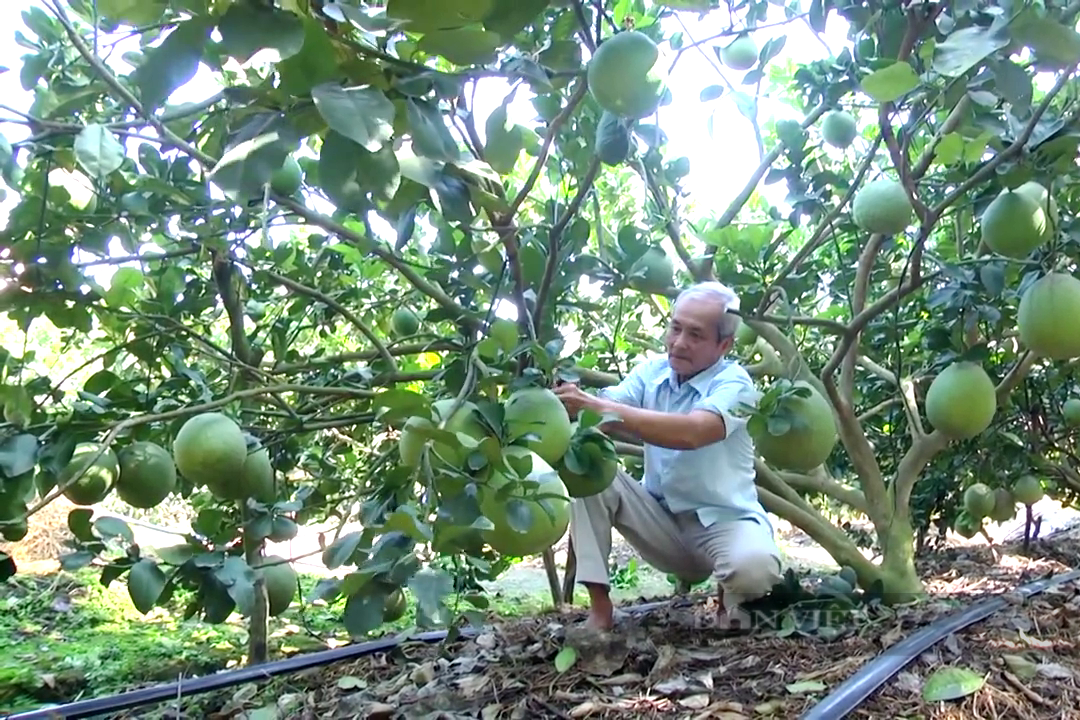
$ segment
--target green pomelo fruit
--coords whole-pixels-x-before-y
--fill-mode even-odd
[[[407,608],[407,599],[403,590],[399,587],[389,594],[384,602],[384,609],[383,618],[384,622],[391,623],[397,621],[405,615]]]
[[[505,353],[511,353],[517,348],[519,339],[518,327],[517,323],[511,320],[503,318],[496,318],[491,324],[489,331],[489,336],[493,338],[498,344],[499,348]]]
[[[1042,208],[1026,194],[1005,190],[1000,193],[986,208],[980,219],[982,241],[994,252],[1004,256],[1016,259],[1026,258],[1031,252],[1044,243],[1047,237],[1047,217]]]
[[[831,405],[813,386],[803,381],[796,381],[793,386],[807,388],[811,394],[805,398],[791,396],[782,401],[782,406],[789,411],[793,419],[790,428],[781,435],[773,435],[766,427],[755,435],[754,440],[758,451],[764,460],[778,469],[808,472],[820,466],[830,455],[838,440],[838,433]]]
[[[418,432],[419,430],[434,428],[435,424],[427,418],[415,416],[408,419],[404,424],[399,434],[398,441],[398,449],[400,460],[405,467],[415,469],[419,464],[424,446],[428,438]]]
[[[998,488],[995,492],[995,502],[994,507],[988,517],[996,523],[1004,523],[1014,518],[1016,513],[1016,499],[1010,491],[1004,488]]]
[[[843,578],[838,576],[827,576],[822,578],[821,585],[822,589],[842,596],[846,596],[855,591],[855,586]]]
[[[1066,424],[1071,427],[1080,427],[1080,398],[1070,398],[1063,403],[1062,412],[1063,418]]]
[[[1080,280],[1068,274],[1060,272],[1051,272],[1034,282],[1024,294],[1018,306],[1016,323],[1019,338],[1022,344],[1039,356],[1053,360],[1066,360],[1080,356],[1080,322],[1066,320],[1080,316]]]
[[[455,401],[452,397],[432,402],[434,421],[422,417],[411,417],[404,425],[398,438],[398,452],[404,466],[411,468],[417,467],[424,446],[429,438],[417,431],[424,428],[431,428],[444,419]],[[490,431],[477,416],[477,408],[474,403],[466,401],[459,408],[451,419],[445,424],[444,429],[449,432],[460,433],[479,441],[492,435]],[[437,466],[440,461],[461,469],[471,451],[463,445],[435,441],[433,445],[432,463]]]
[[[252,498],[260,502],[269,503],[275,499],[276,493],[273,468],[268,450],[254,436],[246,435],[245,438],[249,445],[248,451],[240,477],[234,499],[241,499]]]
[[[619,461],[614,442],[604,433],[597,428],[592,427],[581,430],[575,422],[573,435],[568,451],[556,465],[559,476],[566,487],[570,497],[581,498],[595,495],[607,489],[615,479],[619,465]]]
[[[566,409],[559,397],[547,388],[527,387],[513,392],[504,404],[504,420],[507,442],[514,443],[528,434],[533,434],[537,438],[525,440],[522,444],[534,452],[550,465],[557,464],[569,447],[574,430]]]
[[[118,497],[133,508],[148,509],[157,506],[177,488],[177,472],[172,456],[162,447],[152,442],[138,441],[129,445],[119,453],[119,474],[116,485]]]
[[[759,50],[754,40],[749,35],[741,35],[731,43],[720,50],[719,57],[723,65],[733,70],[742,71],[748,70],[757,64],[759,56]]]
[[[958,534],[967,539],[971,539],[977,535],[982,527],[981,519],[977,519],[963,512],[957,517],[953,527],[954,531]]]
[[[907,193],[899,182],[886,178],[881,178],[868,183],[857,192],[852,203],[852,218],[856,225],[865,231],[878,234],[891,235],[902,233],[911,223],[914,211]]]
[[[299,576],[285,558],[276,555],[272,555],[264,558],[258,570],[263,575],[268,603],[268,616],[273,617],[280,615],[288,609],[298,592],[297,581]]]
[[[213,488],[224,486],[235,482],[242,472],[247,456],[247,445],[243,431],[235,421],[220,412],[206,412],[192,417],[184,423],[173,442],[173,455],[177,469],[182,475],[193,483],[205,485],[213,492]]]
[[[995,502],[994,491],[984,483],[978,482],[968,487],[963,493],[963,506],[965,510],[972,518],[980,520],[988,516],[993,510]]]
[[[282,167],[272,174],[270,182],[272,190],[279,195],[292,196],[302,187],[303,173],[298,161],[293,157],[288,155]]]
[[[85,473],[62,493],[74,505],[87,506],[95,505],[107,497],[118,477],[120,469],[118,457],[111,449],[107,449],[95,460],[94,458],[102,447],[100,443],[82,443],[76,449],[71,460],[59,474],[57,478],[57,485],[62,486],[76,476],[86,468]]]
[[[854,588],[858,586],[858,577],[856,571],[851,566],[842,566],[838,575],[838,576]]]
[[[624,120],[613,113],[604,111],[598,124],[595,135],[594,152],[601,162],[609,166],[617,166],[626,160],[629,156],[631,148],[631,133]]]
[[[966,361],[958,361],[950,365],[935,378],[927,391],[925,402],[926,416],[934,427],[948,437],[954,439],[970,439],[985,431],[992,421],[997,409],[996,393],[994,383],[980,365]]]
[[[420,318],[411,310],[404,307],[400,307],[394,311],[391,320],[391,327],[394,335],[400,338],[414,335],[420,330]]]
[[[641,292],[651,294],[664,294],[674,286],[675,269],[672,259],[661,249],[657,247],[650,247],[645,253],[632,264],[629,273],[630,277],[629,284],[632,288]]]
[[[829,112],[822,120],[821,131],[824,141],[828,144],[839,149],[847,149],[858,135],[857,122],[851,114],[842,110]]]
[[[656,44],[645,34],[634,31],[617,33],[603,42],[592,56],[588,64],[586,75],[589,92],[602,109],[619,116],[636,120],[653,114],[659,106],[666,88],[664,61]]]
[[[1016,481],[1012,489],[1013,495],[1018,502],[1024,505],[1032,505],[1043,499],[1044,495],[1044,491],[1041,483],[1038,478],[1031,475],[1024,475]]]
[[[1027,181],[1013,191],[1027,197],[1043,210],[1047,220],[1047,237],[1051,236],[1056,230],[1060,223],[1060,216],[1057,203],[1044,186],[1036,181]]]
[[[500,554],[516,557],[525,557],[539,554],[559,541],[568,529],[570,516],[570,497],[557,472],[537,454],[518,447],[508,447],[505,451],[508,456],[531,459],[532,467],[525,479],[538,483],[539,487],[527,489],[519,485],[505,497],[499,498],[498,490],[512,480],[501,472],[494,473],[484,487],[480,506],[483,513],[493,524],[494,528],[482,531],[483,540]],[[543,495],[558,496],[539,499]],[[521,533],[516,528],[525,529]],[[549,509],[554,517],[548,515]]]
[[[755,344],[758,338],[757,332],[745,322],[740,322],[735,336],[735,340],[738,345],[745,346],[751,346]]]

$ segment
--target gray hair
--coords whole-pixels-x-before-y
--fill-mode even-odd
[[[718,323],[718,336],[720,340],[734,336],[740,326],[741,320],[740,316],[731,312],[740,310],[740,300],[734,290],[720,282],[712,281],[705,281],[693,285],[681,291],[677,297],[672,307],[673,313],[682,300],[696,298],[705,298],[717,301],[723,306],[723,312]]]

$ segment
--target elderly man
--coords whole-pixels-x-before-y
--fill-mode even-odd
[[[720,621],[739,622],[739,604],[766,595],[782,577],[782,566],[771,523],[757,496],[755,481],[755,450],[744,419],[733,412],[740,403],[755,405],[759,394],[746,370],[727,356],[741,318],[726,311],[739,309],[737,294],[721,283],[703,282],[686,289],[677,297],[666,336],[666,356],[640,363],[621,383],[591,396],[571,383],[554,388],[573,418],[584,408],[620,418],[603,426],[606,432],[640,441],[644,446],[645,475],[641,485],[620,469],[614,482],[600,494],[572,501],[570,533],[577,561],[577,577],[590,593],[589,627],[606,631],[614,626],[614,610],[609,591],[608,559],[614,526],[652,567],[694,583],[713,575],[718,583]]]

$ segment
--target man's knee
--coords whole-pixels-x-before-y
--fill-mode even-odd
[[[745,553],[734,559],[730,567],[720,581],[726,593],[738,596],[741,601],[751,600],[767,595],[782,578],[782,563],[777,553],[766,551],[754,551]]]

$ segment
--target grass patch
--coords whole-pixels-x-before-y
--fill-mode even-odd
[[[212,673],[245,664],[247,631],[244,619],[235,614],[222,625],[211,625],[196,619],[182,620],[182,610],[187,599],[178,594],[168,608],[156,608],[146,617],[133,608],[123,579],[107,587],[101,586],[98,571],[89,568],[72,573],[62,571],[45,575],[20,574],[0,586],[0,696],[0,714],[32,710],[49,703],[61,703],[113,694],[141,686]],[[332,606],[295,602],[284,615],[270,619],[270,655],[275,658],[334,647],[351,641],[341,621],[342,600]],[[551,608],[548,596],[491,593],[492,611],[502,617],[530,615]],[[414,625],[414,611],[411,605],[404,618],[373,631],[372,636],[401,631]],[[300,574],[303,598],[314,588],[319,576]]]

